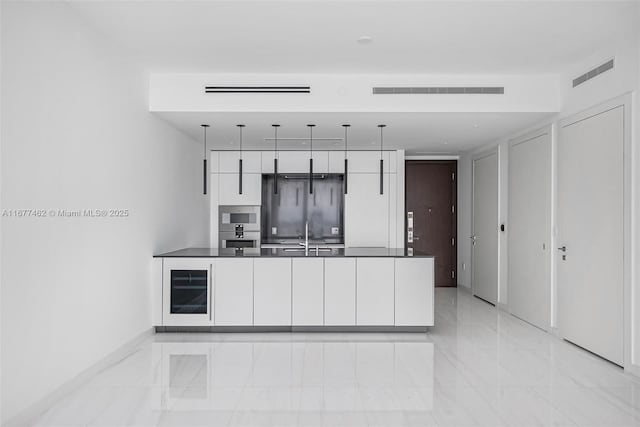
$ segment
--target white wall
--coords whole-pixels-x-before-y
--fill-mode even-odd
[[[458,265],[457,269],[458,285],[463,287],[470,288],[471,284],[471,240],[470,240],[472,225],[471,221],[472,199],[471,189],[472,175],[471,153],[463,153],[458,160],[458,175],[457,204],[458,208],[457,225],[458,244],[457,249],[457,259]]]
[[[85,26],[63,2],[2,2],[2,209],[53,209],[114,208],[129,209],[129,218],[2,218],[2,364],[1,368],[2,422],[13,417],[125,343],[151,328],[150,301],[151,256],[155,252],[202,244],[208,240],[208,202],[201,192],[201,143],[189,139],[148,112],[147,74],[134,66],[121,48],[110,44],[90,28]]]

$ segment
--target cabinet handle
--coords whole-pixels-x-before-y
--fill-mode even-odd
[[[208,273],[209,277],[209,298],[209,319],[210,323],[212,321],[213,307],[213,291],[214,293],[213,281],[212,264],[210,264]]]

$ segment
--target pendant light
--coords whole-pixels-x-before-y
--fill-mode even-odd
[[[273,194],[277,195],[278,193],[278,128],[281,126],[278,124],[271,124],[274,129],[275,148],[274,155],[274,192]]]
[[[203,127],[204,135],[204,141],[203,164],[203,194],[206,195],[207,193],[207,128],[210,126],[207,124],[201,124],[202,129]]]
[[[348,161],[347,157],[348,147],[348,137],[347,133],[348,129],[351,125],[349,124],[343,124],[344,130],[344,137],[345,145],[344,156],[345,154],[344,163],[344,194],[348,194]]]
[[[239,190],[238,194],[242,194],[242,183],[243,165],[242,154],[243,128],[246,126],[243,124],[238,124],[237,126],[239,129],[239,144],[240,148],[239,155]]]
[[[382,196],[383,192],[383,176],[384,178],[383,171],[383,129],[387,126],[384,124],[379,124],[378,126],[380,129],[380,193]]]
[[[315,127],[315,124],[308,124],[309,129],[310,133],[310,149],[309,170],[309,194],[313,194],[313,127]]]

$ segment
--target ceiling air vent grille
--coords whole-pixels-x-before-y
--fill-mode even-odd
[[[586,73],[578,77],[573,80],[573,86],[574,88],[583,83],[601,74],[614,68],[614,59],[612,59],[599,66],[594,68]]]
[[[310,86],[205,86],[205,93],[265,93],[269,94],[290,93],[310,93]]]
[[[386,94],[390,95],[403,94],[483,94],[500,95],[504,94],[504,87],[373,87],[373,94]]]

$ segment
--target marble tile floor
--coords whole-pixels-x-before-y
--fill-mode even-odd
[[[438,288],[436,292],[436,326],[425,334],[330,333],[222,334],[156,334],[125,358],[97,375],[33,420],[32,426],[463,426],[640,426],[640,379],[624,373],[621,369],[485,303],[460,290]]]

